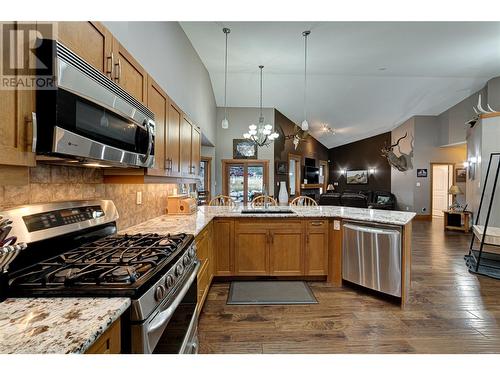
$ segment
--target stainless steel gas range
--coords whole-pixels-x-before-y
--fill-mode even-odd
[[[7,290],[2,291],[12,297],[67,297],[84,296],[101,297],[125,296],[131,298],[131,307],[122,325],[123,351],[133,353],[196,353],[198,345],[197,336],[197,275],[199,267],[193,235],[183,234],[161,236],[157,234],[118,235],[116,224],[118,213],[112,200],[78,201],[25,206],[0,213],[13,221],[13,234],[22,242],[29,244],[11,265]]]

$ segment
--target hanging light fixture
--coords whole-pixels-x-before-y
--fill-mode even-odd
[[[307,113],[306,109],[307,105],[306,97],[307,89],[307,41],[308,37],[311,32],[308,29],[301,34],[304,36],[304,119],[301,124],[301,128],[303,131],[307,131],[309,129],[309,125],[307,121]]]
[[[224,92],[224,118],[222,121],[221,125],[223,129],[228,129],[229,125],[229,123],[227,119],[227,70],[228,48],[228,34],[230,33],[230,29],[228,28],[223,28],[222,30],[225,35],[225,59]]]
[[[279,137],[279,134],[273,130],[273,126],[269,124],[264,124],[264,120],[262,103],[263,91],[263,71],[264,65],[259,65],[260,73],[260,114],[259,121],[258,125],[253,124],[249,125],[249,131],[243,135],[244,138],[252,141],[260,147],[269,145],[276,139]]]

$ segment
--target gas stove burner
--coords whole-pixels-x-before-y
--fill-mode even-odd
[[[55,282],[64,282],[76,276],[80,272],[80,268],[65,268],[57,271],[54,275]]]
[[[111,273],[112,279],[114,281],[123,282],[127,282],[132,283],[132,282],[136,281],[139,276],[134,266],[124,266],[116,269]]]
[[[84,287],[86,294],[93,294],[91,290],[106,289],[110,294],[114,291],[124,294],[127,289],[131,294],[150,280],[165,274],[169,267],[179,259],[185,259],[183,255],[187,250],[194,237],[186,234],[174,235],[145,234],[125,235],[118,235],[114,234],[92,242],[86,243],[75,249],[67,251],[47,260],[38,263],[18,272],[12,279],[12,288],[21,288],[27,290],[36,290],[36,288],[47,288],[55,293],[63,291],[62,286],[83,292]]]

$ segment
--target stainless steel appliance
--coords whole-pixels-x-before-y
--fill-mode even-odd
[[[153,112],[125,91],[121,87],[60,43],[52,40],[43,39],[36,51],[39,63],[43,66],[52,68],[55,78],[55,89],[39,89],[36,93],[36,113],[33,113],[33,149],[36,153],[53,157],[52,161],[60,163],[78,162],[123,167],[151,167],[154,163],[154,143],[155,125]]]
[[[401,297],[401,232],[400,228],[396,226],[360,223],[353,221],[346,221],[343,226],[343,240],[342,275],[343,279],[368,288],[399,297]]]
[[[123,352],[140,353],[196,353],[198,345],[197,336],[197,275],[199,267],[193,235],[182,234],[172,235],[145,234],[125,235],[116,234],[117,209],[111,200],[96,201],[78,201],[25,206],[0,213],[1,216],[12,218],[12,233],[29,246],[11,264],[9,275],[7,295],[14,297],[97,296],[109,297],[118,296],[131,298],[131,308],[124,318],[123,331]]]

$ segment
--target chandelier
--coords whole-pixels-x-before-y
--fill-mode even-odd
[[[257,125],[253,124],[249,125],[249,131],[243,134],[243,137],[251,141],[260,147],[270,145],[273,141],[279,137],[279,134],[273,130],[273,126],[269,124],[264,124],[264,119],[262,105],[262,99],[263,75],[263,71],[264,65],[259,65],[260,73],[260,113],[259,122]]]

